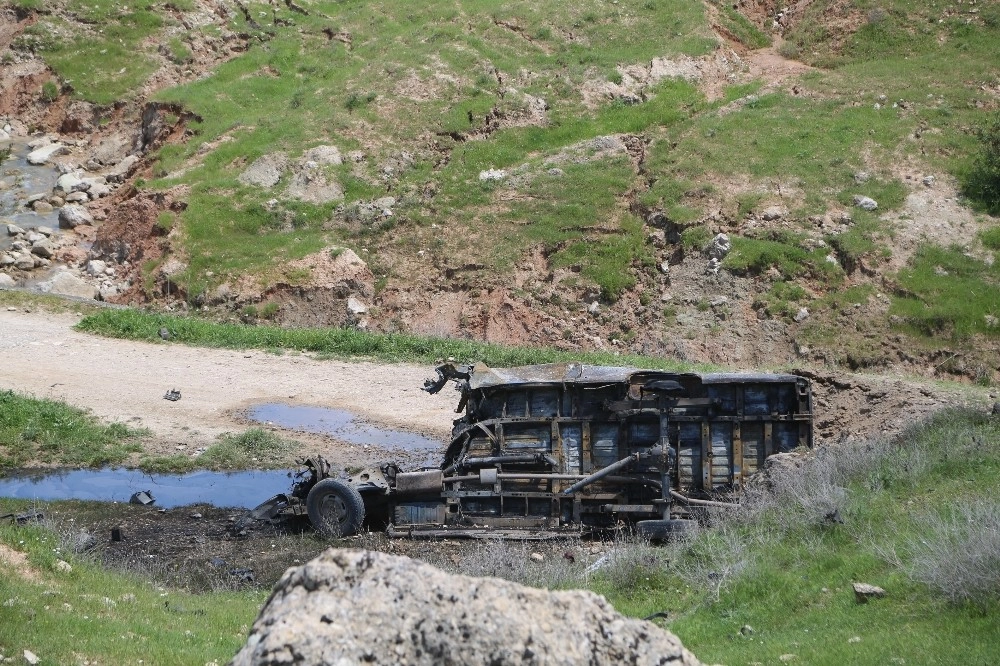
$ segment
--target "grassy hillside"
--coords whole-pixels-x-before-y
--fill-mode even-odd
[[[191,303],[204,303],[218,285],[250,276],[259,289],[309,283],[310,269],[288,268],[285,262],[332,248],[354,248],[375,272],[377,294],[455,290],[475,301],[480,290],[501,289],[529,309],[546,311],[598,297],[624,321],[624,342],[637,346],[704,334],[679,323],[718,287],[699,284],[685,302],[658,308],[664,261],[699,274],[705,242],[718,230],[731,234],[734,250],[723,262],[724,271],[753,278],[750,299],[758,312],[792,326],[791,336],[823,352],[820,358],[857,367],[908,357],[905,348],[929,355],[977,345],[997,349],[996,220],[975,215],[956,232],[938,233],[907,198],[926,192],[925,174],[952,188],[975,183],[977,156],[985,144],[976,132],[998,108],[1000,17],[995,6],[894,0],[813,1],[780,18],[771,3],[751,3],[739,15],[726,3],[674,0],[564,3],[403,0],[225,4],[223,15],[202,2],[6,1],[38,19],[13,44],[14,54],[37,53],[52,67],[60,86],[46,94],[93,101],[111,121],[114,101],[151,97],[161,103],[171,138],[153,154],[139,190],[180,192],[186,205],[161,214],[160,224],[185,269],[170,278]],[[344,197],[313,204],[294,195],[301,174],[288,167],[273,186],[249,185],[239,177],[260,158],[278,154],[291,165],[319,144],[337,146],[344,163],[311,167],[307,177],[336,185]],[[397,328],[402,306],[390,299],[371,316],[386,330]],[[364,217],[357,206],[391,195],[391,215]],[[997,368],[978,356],[960,373],[990,381]],[[968,186],[972,205],[988,210],[993,190]],[[154,69],[177,83],[152,92],[143,85]],[[856,303],[867,308],[855,326],[844,327],[839,317]],[[781,55],[759,61],[751,50],[773,42]],[[814,316],[798,328],[790,319],[803,306]],[[875,212],[854,206],[859,195],[877,200]],[[142,266],[151,284],[161,263]],[[570,325],[565,339],[587,346]],[[723,318],[710,329],[738,326]],[[505,175],[482,180],[490,169]],[[667,246],[653,240],[663,230]]]

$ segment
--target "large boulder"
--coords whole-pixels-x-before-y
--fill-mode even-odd
[[[649,622],[623,617],[602,597],[587,591],[548,591],[529,588],[505,580],[449,574],[408,558],[368,551],[329,549],[307,564],[289,569],[277,584],[250,631],[247,642],[231,663],[235,666],[295,664],[549,664],[555,665],[652,664],[692,665],[701,663],[671,634]]]
[[[38,284],[38,288],[40,292],[87,299],[95,299],[99,291],[96,286],[78,277],[67,271],[64,271],[57,274],[48,280]]]
[[[82,225],[92,225],[94,220],[86,208],[78,205],[68,205],[61,208],[58,217],[60,227],[66,229],[72,229]]]

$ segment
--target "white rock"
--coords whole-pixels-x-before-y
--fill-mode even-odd
[[[16,286],[15,282],[11,276],[5,273],[0,273],[0,288],[12,288]]]
[[[367,308],[365,304],[357,298],[352,296],[347,299],[347,309],[348,313],[354,316],[365,314],[367,312]]]
[[[506,171],[499,169],[490,169],[479,172],[479,178],[480,182],[499,182],[504,180],[507,175]]]
[[[23,649],[23,657],[25,661],[33,666],[39,663],[40,659],[37,655],[28,649]]]
[[[731,251],[732,247],[731,241],[726,234],[719,233],[712,239],[707,248],[707,254],[712,259],[721,261]]]
[[[36,165],[43,165],[53,157],[65,154],[69,152],[68,148],[61,144],[56,143],[43,146],[34,150],[27,155],[26,159],[29,164]]]
[[[90,186],[88,182],[80,177],[79,173],[70,172],[59,177],[56,182],[56,188],[64,192],[69,193],[88,190]]]
[[[94,259],[87,262],[85,269],[87,274],[95,277],[106,273],[108,269],[107,263],[101,260]]]
[[[81,206],[77,205],[67,205],[60,209],[58,218],[61,228],[67,228],[72,229],[78,226],[93,224],[93,218],[87,210]]]
[[[72,572],[72,566],[67,562],[63,560],[57,560],[54,566],[56,570],[64,573],[68,573]]]
[[[859,195],[855,195],[853,199],[854,205],[868,211],[872,211],[877,209],[878,205],[876,201],[870,197]]]
[[[98,290],[94,285],[87,282],[67,271],[63,271],[46,281],[38,284],[39,292],[70,296],[90,299],[94,299],[98,294]]]
[[[782,218],[787,212],[783,209],[775,205],[764,210],[761,217],[766,221],[773,221]]]
[[[801,307],[793,318],[795,322],[800,323],[808,318],[810,314],[807,308]]]
[[[8,236],[15,236],[19,234],[24,234],[24,229],[16,225],[12,224],[7,224],[7,232]]]

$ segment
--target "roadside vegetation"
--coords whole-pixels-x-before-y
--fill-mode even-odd
[[[990,663],[1000,632],[994,619],[1000,608],[1000,507],[996,499],[1000,457],[993,443],[1000,437],[999,418],[967,410],[946,410],[895,439],[848,442],[818,450],[777,468],[749,490],[736,512],[703,516],[709,527],[683,541],[653,546],[624,534],[600,546],[600,556],[587,556],[592,544],[572,542],[554,545],[541,563],[530,557],[542,544],[490,541],[423,549],[418,556],[450,572],[497,576],[544,588],[588,588],[605,595],[620,611],[639,618],[665,612],[656,622],[670,629],[705,663],[775,662],[791,653],[801,663]],[[0,576],[0,621],[0,653],[14,656],[27,647],[54,664],[83,657],[116,663],[163,654],[157,663],[202,663],[228,660],[243,640],[268,588],[286,567],[318,554],[329,542],[303,534],[267,534],[256,582],[250,587],[201,561],[119,563],[115,572],[102,569],[91,555],[72,553],[72,535],[100,505],[52,504],[62,518],[37,526],[0,526],[0,545],[27,554],[27,567],[3,567]],[[371,533],[336,545],[388,550],[386,537]],[[851,586],[858,581],[884,588],[886,596],[859,603]],[[3,511],[27,511],[39,508],[25,502],[2,502]],[[59,558],[71,563],[72,573],[60,571]]]
[[[540,348],[511,347],[465,340],[403,334],[380,334],[345,328],[287,329],[275,326],[255,326],[217,323],[206,319],[160,314],[134,310],[106,310],[83,318],[77,326],[78,330],[110,337],[161,342],[160,329],[166,328],[170,341],[199,346],[241,349],[256,348],[280,353],[287,352],[311,352],[323,357],[351,359],[362,358],[388,362],[434,363],[453,358],[459,363],[477,361],[496,367],[508,367],[546,363],[571,362],[601,365],[629,365],[653,369],[692,370],[693,364],[660,357],[630,355],[605,352],[574,352]]]
[[[22,467],[28,462],[69,466],[99,466],[120,464],[131,454],[143,450],[140,443],[145,431],[119,423],[104,424],[84,411],[58,401],[21,395],[11,391],[0,391],[0,469]]]

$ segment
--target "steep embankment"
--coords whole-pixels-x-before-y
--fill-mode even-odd
[[[972,131],[1000,101],[1000,76],[990,46],[1000,39],[996,8],[889,0],[877,6],[805,1],[781,8],[777,3],[589,2],[566,5],[390,2],[375,6],[319,2],[139,2],[120,12],[110,1],[41,3],[21,0],[5,3],[0,37],[4,99],[0,108],[17,137],[44,131],[66,148],[52,161],[86,180],[109,176],[108,193],[92,186],[54,192],[47,205],[83,204],[95,220],[80,237],[85,250],[61,255],[72,267],[103,260],[103,297],[117,302],[200,309],[214,316],[295,325],[342,325],[578,349],[609,348],[738,366],[799,364],[901,369],[914,374],[995,381],[998,369],[996,221],[971,211],[957,193],[980,145]],[[31,279],[30,271],[7,269],[16,281]]]

